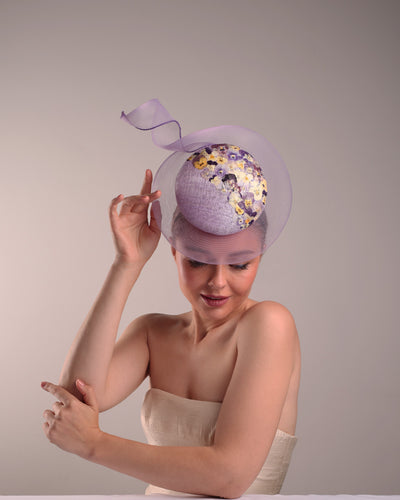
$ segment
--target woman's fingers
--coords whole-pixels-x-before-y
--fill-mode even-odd
[[[133,196],[125,198],[121,206],[120,215],[123,215],[131,213],[135,213],[139,214],[147,211],[149,203],[149,195],[140,195],[138,196]]]
[[[140,194],[144,195],[149,193],[151,192],[152,178],[152,173],[150,169],[146,169],[145,174],[145,175],[141,191],[140,190]]]
[[[150,169],[146,169],[145,175],[142,187],[139,195],[136,195],[125,197],[121,194],[116,197],[111,201],[110,208],[110,216],[115,217],[119,215],[124,215],[130,213],[142,213],[148,208],[149,204],[153,202],[160,197],[161,193],[159,190],[151,192],[152,182],[152,173]],[[119,204],[121,209],[118,211]]]
[[[64,404],[59,401],[56,401],[52,406],[52,410],[54,414],[54,415],[58,415],[61,409],[64,408]]]
[[[142,212],[147,209],[148,203],[145,196],[136,196],[124,197],[123,195],[119,195],[111,201],[109,212],[111,220],[118,218],[119,215],[125,215],[134,212],[138,213]]]
[[[153,213],[148,218],[149,208],[152,203],[160,198],[161,194],[159,190],[151,192],[152,174],[150,170],[146,170],[144,182],[141,190],[141,194],[124,197],[121,193],[111,201],[109,212],[111,227],[113,234],[114,242],[118,256],[130,261],[140,260],[146,262],[156,248],[158,241],[159,232]]]
[[[46,409],[43,413],[43,418],[47,424],[49,424],[53,422],[55,420],[56,416],[54,412],[48,409]]]
[[[149,204],[159,198],[161,192],[157,192],[151,193],[147,195],[137,195],[131,196],[124,198],[121,207],[119,215],[123,215],[131,213],[137,213],[139,214],[147,211]]]
[[[160,233],[160,230],[157,222],[155,216],[154,212],[153,207],[151,207],[150,216],[150,222],[149,226],[151,230],[155,233]]]
[[[46,391],[50,393],[60,401],[64,406],[68,406],[71,402],[72,400],[76,399],[74,396],[65,389],[63,387],[53,384],[49,382],[42,382],[41,387]]]

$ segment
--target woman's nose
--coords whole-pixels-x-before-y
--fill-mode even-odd
[[[224,266],[222,265],[212,265],[214,266],[209,266],[211,267],[211,271],[208,283],[211,286],[215,288],[220,289],[224,287],[226,283],[225,272]]]

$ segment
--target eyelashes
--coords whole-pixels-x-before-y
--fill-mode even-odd
[[[247,270],[249,266],[249,263],[245,263],[245,264],[238,265],[234,264],[236,265],[230,265],[230,267],[236,270]]]
[[[208,265],[205,263],[193,260],[188,260],[190,266],[194,268],[197,268],[202,267]]]
[[[249,262],[242,264],[230,264],[229,267],[235,270],[242,271],[247,270],[249,266]],[[203,267],[209,265],[207,264],[202,262],[189,259],[188,262],[191,268],[198,268]]]

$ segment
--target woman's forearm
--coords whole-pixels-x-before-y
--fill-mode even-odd
[[[229,467],[223,453],[217,451],[214,446],[186,447],[155,446],[129,440],[102,432],[91,453],[86,458],[91,461],[157,486],[175,491],[208,496],[235,497],[241,494],[237,489],[235,473],[233,467]]]
[[[89,384],[93,386],[99,398],[104,390],[108,369],[113,352],[121,316],[130,292],[140,273],[143,266],[139,264],[122,262],[116,260],[112,265],[102,288],[92,307],[77,334],[65,361],[60,378],[60,384],[76,396],[82,398],[75,386],[76,379],[80,378]]]

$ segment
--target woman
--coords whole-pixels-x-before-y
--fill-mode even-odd
[[[300,370],[300,348],[294,320],[286,308],[272,301],[256,302],[248,297],[266,245],[265,235],[274,231],[274,217],[260,213],[257,192],[256,184],[266,190],[266,184],[250,154],[246,153],[247,171],[252,171],[251,192],[246,194],[240,179],[243,163],[226,144],[202,147],[191,137],[195,152],[188,158],[188,143],[179,137],[173,157],[184,155],[185,161],[174,178],[178,203],[169,213],[163,200],[168,198],[168,190],[152,189],[152,173],[147,169],[140,195],[125,198],[120,194],[110,205],[110,218],[116,252],[115,259],[102,289],[72,345],[61,374],[60,386],[45,382],[41,386],[59,400],[44,415],[44,431],[51,442],[86,459],[151,483],[145,493],[188,494],[234,498],[246,493],[278,494],[284,479],[294,445]],[[192,309],[180,315],[150,314],[135,319],[116,342],[118,326],[128,296],[142,269],[156,248],[160,237],[160,227],[171,243],[181,289]],[[98,413],[116,405],[134,391],[148,375],[151,387],[146,395],[142,411],[142,421],[149,445],[102,433],[98,424]],[[218,162],[208,163],[216,155],[222,165],[224,154],[232,163],[237,182],[227,193],[226,184],[215,177],[220,170]],[[189,213],[199,189],[199,175],[219,191],[201,192],[200,203],[193,213]],[[209,224],[210,216],[199,212],[211,207],[216,220],[213,228],[206,231],[202,224]],[[232,230],[226,228],[233,219],[241,228]],[[163,117],[155,127],[170,122]],[[141,128],[141,117],[132,124]],[[146,214],[153,203],[150,220]],[[217,198],[223,192],[221,207]],[[204,195],[213,201],[204,203]],[[243,200],[236,199],[239,191]],[[246,211],[244,219],[240,207]]]

